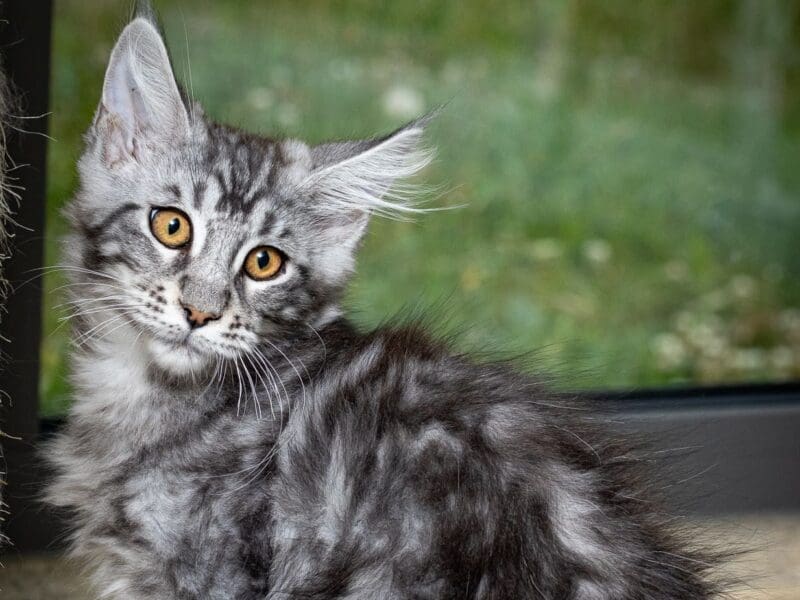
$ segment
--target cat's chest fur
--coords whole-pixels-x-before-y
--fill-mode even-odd
[[[188,597],[225,598],[236,589],[236,598],[263,591],[266,579],[269,544],[252,544],[253,529],[268,537],[270,528],[268,511],[264,511],[264,470],[270,466],[265,461],[272,447],[270,424],[238,416],[221,402],[222,390],[212,387],[185,390],[154,380],[141,348],[123,340],[92,354],[77,357],[74,367],[76,400],[66,432],[55,441],[51,451],[61,472],[48,494],[52,502],[76,508],[75,552],[81,557],[101,566],[97,578],[107,590],[119,589],[130,597],[170,597],[179,591]]]

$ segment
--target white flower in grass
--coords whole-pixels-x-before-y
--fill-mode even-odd
[[[590,239],[585,242],[582,247],[583,254],[586,259],[595,264],[604,264],[608,262],[612,255],[612,249],[610,245],[606,240],[600,239]]]
[[[733,296],[741,300],[746,300],[753,297],[757,289],[757,282],[751,277],[747,275],[735,275],[730,282],[730,291]]]
[[[359,75],[359,70],[357,66],[349,60],[343,58],[333,59],[329,65],[328,70],[332,78],[339,81],[355,81]]]
[[[445,64],[442,73],[442,79],[448,84],[456,84],[460,83],[465,79],[466,71],[462,64],[452,60],[448,60]]]
[[[265,87],[257,87],[251,89],[246,96],[246,101],[253,109],[261,111],[266,110],[272,107],[274,103],[274,96],[271,90]]]
[[[665,276],[671,281],[680,282],[686,280],[689,275],[689,269],[685,262],[678,260],[669,260],[663,267]]]
[[[388,116],[399,119],[411,119],[419,116],[423,113],[425,106],[425,102],[423,97],[420,92],[404,84],[396,84],[386,91],[383,97],[383,106],[384,110]]]
[[[770,351],[769,360],[771,367],[780,374],[785,375],[790,373],[794,370],[800,370],[800,352],[796,356],[790,347],[784,346],[779,346],[774,348]]]
[[[782,332],[784,332],[787,337],[800,339],[800,309],[792,308],[781,310],[777,320],[778,326]]]
[[[563,253],[563,248],[561,244],[557,239],[551,238],[542,238],[532,242],[530,245],[530,253],[533,258],[538,261],[544,261],[553,260],[561,257]]]
[[[663,333],[656,336],[651,343],[651,349],[655,356],[657,365],[662,371],[671,371],[681,366],[685,361],[687,357],[687,350],[685,345],[681,338],[674,334],[670,333]]]
[[[289,127],[295,125],[299,122],[300,114],[296,106],[292,104],[281,104],[276,111],[276,118],[279,124],[284,127]]]
[[[724,308],[730,304],[730,295],[725,289],[717,289],[703,295],[700,299],[703,305],[708,309],[714,311],[718,311]]]
[[[463,270],[461,274],[461,286],[466,291],[474,291],[480,287],[484,279],[484,274],[481,269],[471,266]]]
[[[698,322],[698,317],[692,313],[687,311],[683,311],[678,313],[674,320],[675,326],[678,332],[685,336],[693,329]]]
[[[581,318],[590,318],[597,312],[593,298],[583,294],[571,293],[565,293],[557,296],[556,299],[559,310],[576,317]]]
[[[692,327],[685,331],[684,334],[688,342],[702,353],[705,348],[714,348],[725,343],[724,338],[721,333],[721,329],[720,320],[712,315],[704,315],[694,323]]]
[[[700,354],[711,359],[720,359],[730,352],[729,340],[718,332],[713,332],[704,339],[702,345],[698,349]]]
[[[540,68],[531,80],[531,89],[535,98],[540,101],[544,102],[548,102],[556,99],[561,88],[561,79],[558,73],[554,73],[550,70]]]
[[[743,348],[734,352],[732,356],[732,364],[733,368],[741,372],[763,374],[761,373],[766,366],[766,362],[767,357],[765,352],[758,348]]]

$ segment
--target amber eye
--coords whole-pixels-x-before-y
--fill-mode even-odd
[[[269,246],[260,246],[250,251],[245,260],[244,269],[248,276],[255,280],[260,281],[270,279],[280,272],[284,260],[281,252],[274,248]]]
[[[181,211],[171,208],[166,208],[162,209],[153,209],[150,214],[150,225],[151,231],[157,240],[166,246],[174,249],[182,247],[191,241],[191,224],[187,216]]]

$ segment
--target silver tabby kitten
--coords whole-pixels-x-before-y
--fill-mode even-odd
[[[339,303],[370,215],[407,209],[397,181],[422,169],[429,155],[417,149],[424,123],[415,122],[382,139],[309,145],[299,141],[266,139],[211,122],[180,94],[160,35],[149,18],[138,17],[126,27],[112,52],[98,109],[79,163],[80,187],[67,212],[73,229],[64,250],[77,317],[72,368],[75,396],[67,426],[47,451],[57,472],[48,501],[69,510],[74,554],[87,562],[99,597],[123,599],[508,599],[641,600],[712,597],[712,587],[703,573],[706,563],[682,548],[658,521],[638,486],[632,457],[549,396],[537,382],[501,364],[479,364],[430,339],[421,325],[359,332],[340,314]]]

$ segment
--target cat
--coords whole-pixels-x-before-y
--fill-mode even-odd
[[[398,183],[424,168],[431,158],[421,142],[428,119],[416,120],[381,138],[310,145],[294,139],[268,139],[213,122],[178,86],[156,21],[144,13],[124,28],[111,54],[98,107],[79,162],[79,188],[65,211],[72,229],[63,246],[75,315],[71,364],[74,399],[66,425],[45,452],[55,471],[46,499],[69,514],[72,553],[86,563],[98,597],[134,599],[493,599],[612,600],[705,599],[717,594],[706,557],[685,547],[648,498],[634,452],[598,425],[582,405],[569,404],[505,362],[481,362],[454,351],[420,322],[361,331],[344,317],[340,303],[371,215],[399,215],[415,210],[413,189]]]

